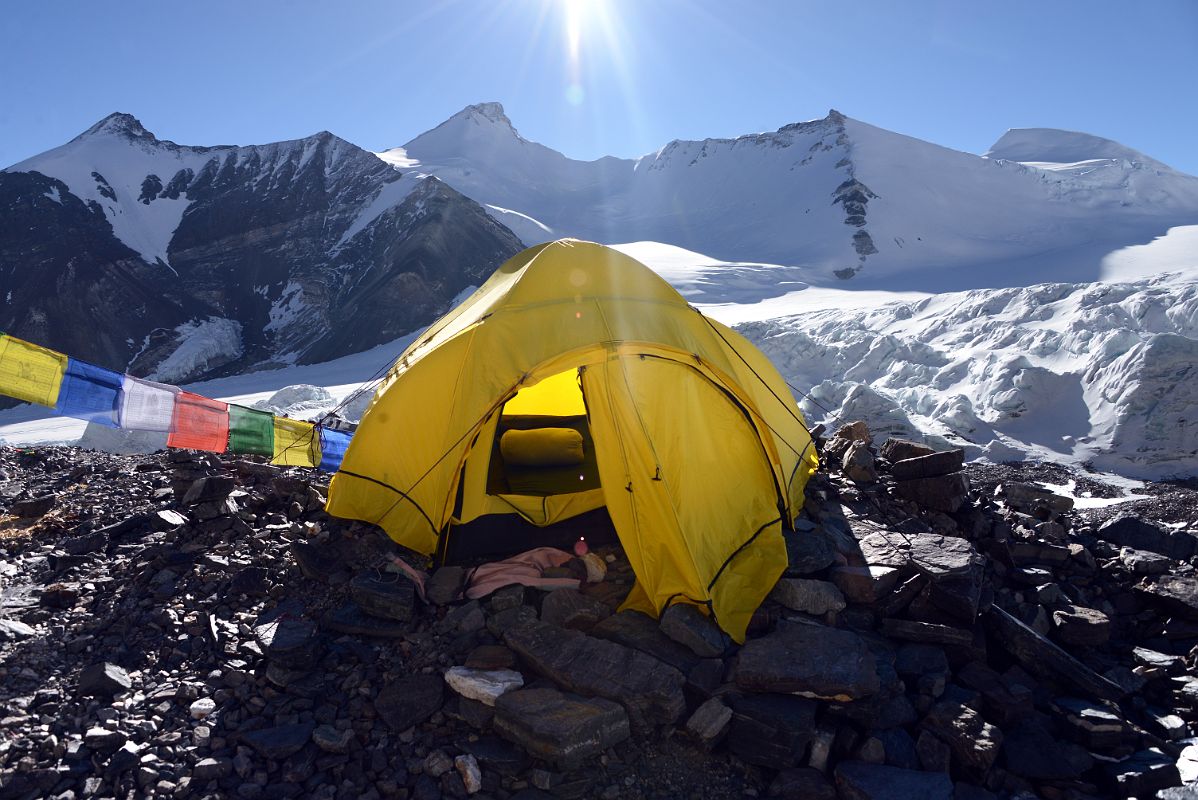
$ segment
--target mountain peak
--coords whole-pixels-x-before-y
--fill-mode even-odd
[[[133,139],[155,139],[154,135],[147,130],[138,119],[130,114],[122,112],[114,112],[100,120],[71,141],[76,141],[86,138],[99,135],[115,135]]]
[[[1160,169],[1169,169],[1166,165],[1116,141],[1086,133],[1048,128],[1013,128],[1004,133],[984,156],[988,158],[1020,162],[1039,162],[1065,164],[1100,159],[1113,159],[1136,163]]]
[[[510,128],[514,126],[506,115],[502,104],[498,102],[485,102],[468,106],[455,116],[459,118],[481,120],[504,125]]]

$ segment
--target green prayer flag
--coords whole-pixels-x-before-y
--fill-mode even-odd
[[[229,409],[230,424],[229,431],[229,452],[237,454],[252,454],[272,456],[274,451],[274,428],[273,417],[270,413],[230,404]]]

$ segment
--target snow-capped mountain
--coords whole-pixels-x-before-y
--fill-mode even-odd
[[[474,203],[437,179],[400,172],[368,152],[325,131],[304,139],[257,146],[189,147],[158,139],[128,114],[112,114],[66,144],[0,171],[0,290],[6,298],[0,318],[3,330],[108,366],[173,382],[257,365],[322,360],[367,348],[429,323],[463,287],[476,283],[521,246],[514,236]]]
[[[378,154],[395,166],[437,176],[479,202],[529,244],[570,235],[602,242],[660,241],[728,261],[754,261],[810,268],[809,280],[823,284],[833,275],[875,285],[945,289],[1024,285],[1040,281],[1049,263],[1057,280],[1085,281],[1100,278],[1102,257],[1125,246],[1150,242],[1173,226],[1198,223],[1198,180],[1119,144],[1091,135],[1045,129],[1011,130],[984,156],[967,154],[871,126],[833,111],[824,119],[787,125],[775,132],[700,141],[674,141],[643,158],[576,161],[521,136],[496,102],[471,106],[403,146]]]

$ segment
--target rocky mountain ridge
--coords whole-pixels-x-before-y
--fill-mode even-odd
[[[320,361],[386,342],[432,321],[464,287],[478,283],[521,245],[476,204],[436,179],[401,173],[371,154],[325,131],[302,140],[247,147],[189,147],[157,139],[130,115],[114,113],[65,145],[0,171],[0,206],[7,210],[0,236],[0,290],[7,298],[0,326],[14,334],[112,368],[176,382],[275,364]]]

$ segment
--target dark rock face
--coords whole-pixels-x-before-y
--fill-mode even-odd
[[[732,722],[728,737],[730,749],[745,761],[772,769],[784,769],[798,764],[806,753],[815,725],[816,705],[814,701],[788,695],[774,694],[747,694],[732,698]]]
[[[375,709],[381,719],[396,732],[401,732],[426,719],[440,709],[443,701],[444,683],[439,675],[417,675],[391,683],[381,691],[375,701]]]
[[[0,172],[0,292],[12,297],[0,313],[1,330],[115,370],[150,375],[181,344],[184,324],[221,319],[230,331],[228,351],[186,373],[160,375],[167,382],[237,371],[287,355],[303,363],[322,361],[390,341],[433,320],[466,285],[477,284],[523,245],[477,204],[436,179],[405,177],[374,155],[326,132],[298,141],[248,147],[184,147],[156,139],[133,120],[130,126],[100,124],[68,145],[56,157],[85,163],[97,157],[90,141],[103,136],[105,147],[124,146],[174,171],[140,176],[140,195],[125,198],[94,171],[98,197],[84,201],[93,187],[71,186],[35,171]],[[152,209],[185,202],[177,227],[169,234],[152,231]],[[143,243],[164,236],[164,253]],[[176,169],[181,159],[196,166]]]
[[[627,709],[634,726],[643,727],[655,723],[672,723],[680,717],[686,708],[682,692],[683,676],[675,669],[637,650],[541,622],[536,622],[510,629],[504,633],[504,642],[536,671],[564,687],[579,694],[603,697],[622,703]]]
[[[494,725],[497,732],[535,755],[566,769],[579,766],[630,736],[629,720],[624,710],[618,703],[600,698],[582,698],[551,689],[523,689],[504,694],[496,701]]]
[[[923,772],[861,762],[843,762],[835,769],[835,778],[839,796],[844,800],[950,800],[953,796],[953,785],[947,774],[942,772]]]
[[[1153,523],[1131,515],[1120,515],[1099,527],[1096,535],[1101,539],[1132,548],[1157,553],[1178,561],[1183,561],[1192,558],[1198,550],[1198,537],[1184,531],[1174,532]]]
[[[787,626],[768,636],[747,642],[740,652],[736,676],[737,686],[750,691],[797,693],[814,698],[850,700],[866,697],[879,691],[879,680],[872,655],[861,638],[852,632],[815,625],[796,624]]]

